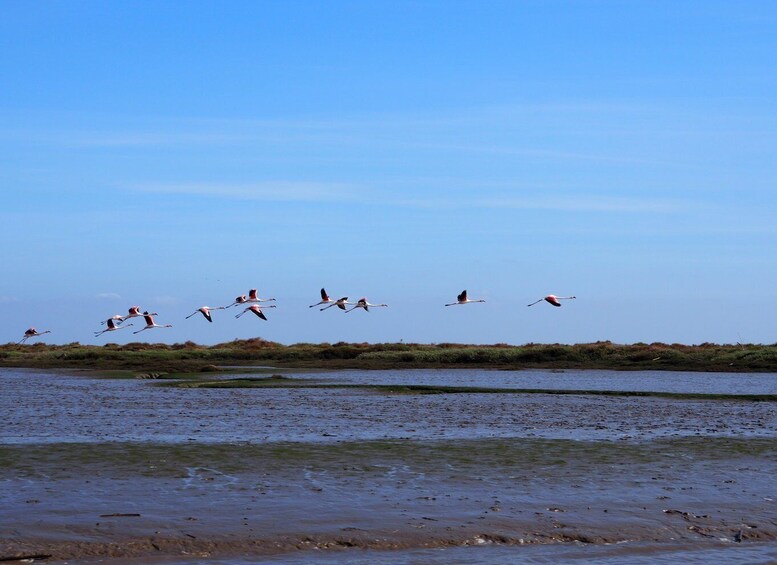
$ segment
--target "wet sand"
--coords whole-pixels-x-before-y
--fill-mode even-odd
[[[51,555],[49,561],[196,562],[203,560],[291,562],[330,559],[334,562],[470,562],[524,559],[542,562],[593,558],[616,561],[719,555],[763,561],[774,557],[777,546],[777,494],[772,483],[777,469],[777,432],[774,403],[538,396],[446,395],[427,397],[374,395],[356,391],[288,390],[199,390],[159,389],[137,381],[105,381],[34,373],[45,392],[29,386],[29,375],[4,375],[0,456],[0,556]]]

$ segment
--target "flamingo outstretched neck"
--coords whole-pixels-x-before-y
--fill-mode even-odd
[[[563,297],[559,297],[551,294],[539,299],[532,303],[526,306],[532,306],[540,302],[545,301],[552,305],[556,307],[561,307],[562,304],[558,301],[561,300],[572,299],[576,299],[576,296]]]
[[[366,298],[363,297],[357,301],[356,305],[352,308],[346,311],[346,313],[350,312],[358,308],[362,308],[366,311],[369,311],[369,307],[388,307],[388,304],[372,304],[368,302]]]
[[[17,344],[21,344],[26,342],[29,338],[36,337],[46,334],[51,333],[51,330],[46,330],[39,333],[35,328],[31,327],[24,332],[24,336],[22,338]]]
[[[320,292],[321,296],[321,301],[315,304],[309,306],[309,309],[310,308],[324,304],[328,304],[333,305],[335,304],[329,304],[333,302],[332,300],[326,292],[324,288],[321,288]]]
[[[146,312],[142,313],[146,323],[146,326],[140,330],[132,332],[136,334],[149,329],[160,328],[169,328],[173,327],[171,324],[161,325],[155,323],[153,317],[157,313],[150,313]]]
[[[112,317],[103,322],[108,327],[101,331],[95,332],[95,337],[96,337],[104,333],[109,332],[121,330],[133,326],[133,324],[131,323],[124,325],[120,326],[114,321],[115,317]]]
[[[467,291],[465,288],[457,297],[457,302],[446,304],[444,306],[450,306],[461,305],[471,303],[481,302],[482,303],[487,302],[483,299],[468,299],[467,295]]]
[[[236,315],[235,318],[240,318],[244,314],[249,311],[253,313],[260,318],[267,321],[267,319],[261,308],[276,308],[276,305],[261,306],[254,304],[244,309],[241,313]]]
[[[207,321],[212,323],[212,317],[210,313],[213,310],[219,310],[228,308],[225,306],[216,307],[202,306],[193,312],[193,313],[185,317],[188,319],[200,312]]]
[[[348,302],[348,297],[343,297],[335,301],[331,301],[332,303],[320,309],[320,311],[323,311],[334,306],[336,306],[342,310],[346,310],[346,305],[353,305],[357,303]]]

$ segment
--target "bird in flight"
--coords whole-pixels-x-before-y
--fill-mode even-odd
[[[107,332],[115,331],[128,328],[134,325],[132,323],[125,325],[120,326],[115,322],[116,318],[115,316],[108,319],[102,323],[108,326],[107,328],[101,331],[95,332],[95,337]]]
[[[357,303],[348,302],[348,297],[343,297],[335,301],[330,300],[330,304],[320,309],[320,311],[323,311],[334,306],[336,306],[342,310],[346,310],[346,305],[352,305]]]
[[[309,306],[309,308],[322,305],[322,304],[326,304],[335,305],[331,303],[334,302],[329,296],[326,292],[324,288],[321,288],[320,292],[321,296],[321,301],[315,304]]]
[[[120,324],[124,321],[124,317],[118,314],[117,314],[113,316],[107,321],[106,320],[100,322],[101,325],[105,325],[108,321],[112,321],[116,324]]]
[[[256,304],[250,306],[245,309],[239,314],[234,317],[239,318],[244,314],[249,311],[253,312],[256,315],[263,320],[268,321],[265,315],[262,311],[262,307]],[[268,306],[264,306],[264,308],[275,308],[275,305],[270,305]]]
[[[132,318],[145,316],[148,312],[141,313],[139,306],[133,306],[128,309],[128,315],[122,317],[122,322],[128,319]],[[153,316],[158,315],[155,311],[149,315]]]
[[[228,307],[216,307],[202,306],[193,312],[193,313],[186,317],[187,320],[198,313],[200,313],[204,316],[207,321],[212,323],[212,317],[209,311],[216,310],[225,309]]]
[[[161,325],[155,323],[153,317],[156,313],[149,314],[147,311],[142,314],[146,322],[146,326],[140,330],[132,332],[136,334],[148,329],[161,328],[169,328],[173,327],[171,324]]]
[[[250,289],[249,292],[248,299],[245,301],[249,303],[253,303],[272,302],[277,300],[275,298],[263,299],[258,298],[258,293],[257,289]]]
[[[532,306],[544,300],[554,306],[559,307],[562,305],[558,300],[571,299],[575,299],[575,296],[565,297],[558,297],[551,294],[532,303],[526,306]]]
[[[46,334],[51,333],[49,329],[42,332],[38,332],[35,328],[31,327],[25,331],[23,338],[17,344],[25,343],[27,339],[34,337],[40,336]]]
[[[370,304],[365,297],[359,299],[357,303],[350,309],[345,312],[350,312],[358,308],[362,308],[366,311],[369,311],[369,307],[387,307],[387,304]]]
[[[457,302],[452,303],[448,304],[445,304],[445,306],[450,306],[468,304],[466,303],[487,302],[483,299],[479,299],[475,300],[468,299],[467,294],[467,290],[463,290],[457,297]]]
[[[233,306],[246,303],[248,299],[246,295],[240,295],[234,299],[233,303],[228,306],[225,308],[229,308]]]

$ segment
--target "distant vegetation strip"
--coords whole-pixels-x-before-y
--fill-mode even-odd
[[[531,394],[645,397],[652,397],[682,400],[729,400],[763,402],[777,402],[777,394],[731,394],[648,391],[599,390],[587,389],[566,389],[518,388],[467,386],[433,385],[406,385],[331,383],[283,377],[279,374],[268,377],[257,377],[225,379],[208,379],[186,378],[179,380],[165,380],[159,385],[180,388],[286,388],[309,389],[345,389],[369,391],[387,394],[410,394],[425,395],[448,394]],[[169,378],[174,379],[176,375],[172,373]]]
[[[566,345],[557,344],[493,345],[380,343],[304,343],[285,345],[256,338],[247,340],[237,340],[212,346],[203,346],[190,342],[171,345],[135,342],[124,345],[108,344],[100,346],[78,344],[52,345],[40,343],[32,345],[7,344],[0,347],[0,367],[120,369],[173,372],[211,370],[230,365],[265,365],[295,368],[312,367],[327,369],[354,368],[363,369],[461,367],[507,369],[545,368],[550,369],[672,370],[742,372],[777,372],[777,345],[713,344],[690,345],[657,343],[615,344],[608,341],[584,344]]]

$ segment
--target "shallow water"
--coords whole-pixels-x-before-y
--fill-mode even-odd
[[[359,384],[421,385],[464,386],[529,389],[639,391],[685,393],[726,394],[777,394],[777,373],[732,373],[661,371],[556,370],[433,369],[412,369],[408,370],[343,370],[332,372],[308,372],[295,376],[300,378],[319,379]],[[234,373],[226,378],[235,378]]]
[[[592,561],[606,563],[674,562],[678,560],[763,562],[774,557],[777,546],[777,496],[772,483],[777,470],[777,402],[519,394],[393,395],[355,389],[189,389],[158,387],[152,381],[97,379],[54,372],[0,370],[0,556],[28,547],[49,551],[61,559],[120,559],[122,563],[214,563],[447,563]],[[682,392],[773,393],[776,375],[739,375],[671,373],[460,371],[355,371],[307,373],[294,376],[342,382],[627,390],[637,386]],[[671,381],[684,381],[686,388],[662,388]]]
[[[266,388],[262,389],[183,389],[156,386],[152,380],[95,379],[51,372],[0,370],[0,442],[10,444],[61,442],[151,441],[158,442],[273,442],[277,441],[326,442],[349,440],[404,439],[463,439],[509,437],[627,440],[706,435],[774,437],[777,432],[777,404],[769,402],[678,400],[644,397],[567,396],[526,394],[392,395],[363,390]],[[402,371],[303,373],[296,377],[347,382],[434,384],[507,385],[526,387],[529,381],[515,381],[520,372],[464,371]],[[611,389],[618,386],[616,375],[574,377],[571,373],[560,374],[567,384],[580,388],[580,379],[591,379],[591,383]],[[743,375],[722,376],[717,373],[715,387],[701,388],[702,392],[734,387]],[[777,375],[756,375],[761,383],[760,392],[771,391]],[[688,373],[671,373],[676,382],[688,378]],[[633,382],[634,373],[621,373],[628,384]],[[536,382],[541,376],[533,373],[526,378]],[[552,381],[558,373],[543,373]]]

